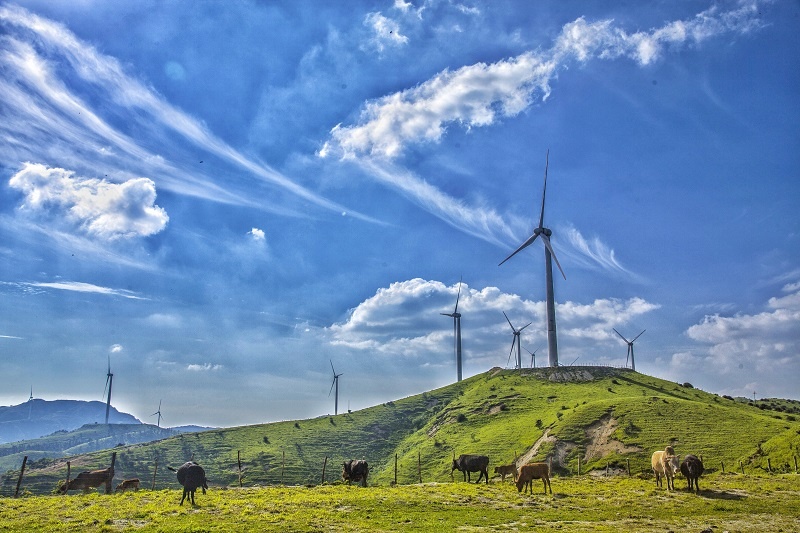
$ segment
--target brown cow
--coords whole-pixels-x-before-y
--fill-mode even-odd
[[[523,492],[526,485],[532,495],[532,479],[542,479],[544,486],[544,493],[547,494],[548,489],[552,495],[552,489],[550,484],[549,465],[540,461],[539,463],[532,463],[524,465],[519,469],[519,473],[514,480],[519,492]]]
[[[128,479],[124,480],[116,486],[116,492],[125,492],[125,490],[133,489],[138,491],[140,484],[140,480],[137,478]]]
[[[105,469],[90,471],[85,471],[78,474],[75,479],[69,480],[68,487],[66,482],[62,482],[58,490],[59,493],[63,494],[70,490],[82,490],[87,493],[89,489],[98,487],[105,483],[109,488],[114,475],[114,469],[109,467]]]
[[[493,473],[501,475],[501,481],[504,481],[505,476],[508,475],[512,476],[512,478],[516,478],[518,471],[516,464],[517,463],[513,463],[508,465],[496,466]]]
[[[654,452],[651,458],[651,464],[656,480],[656,485],[662,487],[661,476],[666,477],[668,490],[674,490],[674,477],[679,471],[680,467],[678,458],[674,453],[672,446],[667,446],[664,451],[658,451]]]

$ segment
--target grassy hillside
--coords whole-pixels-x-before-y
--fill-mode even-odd
[[[800,425],[790,413],[768,410],[627,370],[592,367],[564,367],[515,371],[495,369],[444,388],[351,413],[299,421],[282,422],[186,434],[151,443],[117,448],[116,478],[140,477],[149,488],[157,460],[156,488],[178,487],[173,473],[166,470],[165,465],[177,466],[192,457],[203,465],[213,486],[238,486],[237,452],[241,458],[244,486],[285,484],[290,485],[320,484],[324,460],[327,456],[326,481],[338,480],[343,459],[366,458],[371,465],[370,484],[388,485],[394,481],[395,454],[398,461],[397,481],[401,484],[450,481],[451,456],[462,453],[483,453],[490,456],[490,468],[518,458],[520,462],[550,458],[555,471],[562,476],[577,473],[579,460],[582,471],[629,467],[633,475],[648,473],[650,453],[671,444],[681,456],[690,453],[702,455],[709,470],[753,471],[793,472],[800,441]],[[66,474],[65,460],[35,466],[26,473],[23,487],[34,493],[49,493]],[[72,457],[72,472],[108,466],[111,453],[107,451]],[[12,494],[18,472],[10,471],[3,477],[2,494]]]

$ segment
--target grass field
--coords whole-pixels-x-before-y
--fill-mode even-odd
[[[800,476],[793,474],[766,476],[747,476],[719,473],[701,479],[701,494],[686,493],[684,479],[677,480],[677,492],[655,487],[652,479],[622,476],[574,476],[553,478],[553,495],[542,493],[542,484],[534,484],[534,495],[520,494],[510,482],[475,485],[462,482],[366,487],[335,485],[210,489],[206,495],[197,494],[196,506],[180,505],[180,490],[141,491],[110,495],[29,496],[18,498],[0,498],[0,532],[61,531],[194,531],[482,531],[659,532],[676,531],[702,532],[800,532]]]

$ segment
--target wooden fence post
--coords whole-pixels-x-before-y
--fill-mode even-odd
[[[742,474],[743,475],[745,475],[745,471],[744,468],[743,463],[744,462],[740,461],[740,466]]]
[[[631,477],[630,462],[630,460],[626,458],[627,470],[629,477]]]
[[[418,469],[419,483],[422,483],[421,468],[421,452],[418,451]]]
[[[113,488],[112,483],[114,475],[114,470],[117,452],[113,452],[112,457],[110,469],[108,477],[106,481],[105,492],[107,494],[113,494]]]
[[[70,481],[71,465],[70,461],[67,461],[67,476],[64,494],[65,496],[68,492],[69,484]]]
[[[610,475],[609,474],[609,463],[607,462],[606,472],[606,476]]]
[[[156,456],[155,460],[153,477],[151,490],[155,491],[155,484],[157,471],[158,465],[158,460]]]
[[[582,475],[581,474],[581,458],[579,455],[578,460],[578,476]]]
[[[324,485],[325,481],[325,472],[328,458],[329,457],[325,456],[323,465],[322,474],[322,482]]]
[[[795,471],[796,475],[798,472],[798,465],[797,456],[794,456],[793,459],[794,459]]]
[[[23,476],[25,469],[28,457],[29,456],[24,456],[21,469],[16,486],[14,497],[18,497],[20,487]]]
[[[237,451],[238,474],[239,487],[241,488],[242,486],[242,473],[241,462],[240,451]]]
[[[725,471],[725,467],[724,462],[721,462],[722,472],[724,475]]]
[[[396,452],[395,456],[394,469],[394,485],[397,485],[397,480],[398,460],[398,455]]]
[[[771,461],[769,457],[767,458],[768,462],[768,472],[771,473],[772,473],[771,465]]]
[[[281,475],[281,485],[285,484],[284,483],[284,479],[285,459],[285,450],[282,450],[282,456]]]

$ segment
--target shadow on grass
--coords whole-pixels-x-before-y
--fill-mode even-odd
[[[725,491],[705,490],[701,490],[698,496],[709,499],[726,500],[736,501],[743,500],[747,497],[743,495]]]

